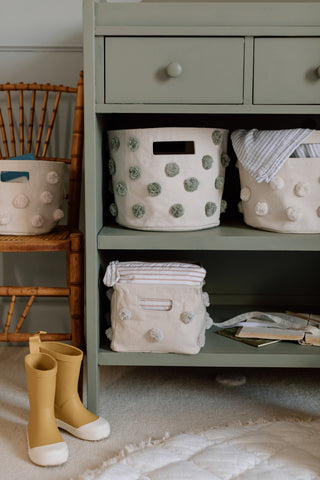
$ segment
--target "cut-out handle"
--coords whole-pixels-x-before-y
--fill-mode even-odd
[[[18,183],[25,183],[29,181],[29,172],[23,171],[2,171],[0,175],[0,178],[1,182]]]
[[[163,141],[159,142],[153,142],[153,155],[183,155],[185,154],[190,155],[195,153],[194,141]]]
[[[141,298],[143,299],[139,299],[139,308],[145,310],[164,311],[168,311],[172,310],[172,300],[168,299],[148,298]]]

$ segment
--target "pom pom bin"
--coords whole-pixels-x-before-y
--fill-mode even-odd
[[[282,233],[320,233],[320,158],[299,158],[289,157],[269,183],[264,182],[258,183],[245,169],[238,161],[241,187],[240,197],[241,201],[241,210],[244,215],[244,220],[247,225],[260,229]],[[320,143],[320,137],[319,132],[315,132],[303,143]]]
[[[64,184],[64,170],[65,166],[63,162],[57,162],[37,160],[0,160],[0,234],[5,235],[26,235],[47,233],[52,230],[63,215],[61,208],[63,200]]]
[[[115,203],[110,206],[110,210],[116,217],[116,222],[123,226],[135,229],[161,231],[195,230],[218,226],[220,222],[220,210],[226,166],[229,160],[226,154],[228,131],[217,128],[200,128],[165,127],[161,128],[152,128],[108,131],[109,149],[109,171],[112,176]]]
[[[196,287],[176,285],[148,285],[116,284],[111,302],[111,313],[112,335],[111,347],[113,351],[128,352],[177,353],[188,354],[195,354],[199,352],[205,341],[206,320],[206,309],[203,300],[201,287]],[[142,299],[157,299],[159,303],[164,299],[171,305],[165,310],[144,307]],[[186,313],[191,313],[188,318]]]

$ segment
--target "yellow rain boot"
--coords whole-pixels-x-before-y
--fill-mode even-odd
[[[108,437],[110,433],[110,427],[108,422],[104,419],[95,415],[86,409],[82,403],[78,394],[78,384],[81,365],[83,357],[83,352],[77,348],[63,343],[55,342],[40,342],[40,351],[54,357],[58,366],[57,373],[55,402],[55,415],[58,427],[62,428],[80,439],[94,441],[103,439]]]
[[[30,410],[29,420],[27,430],[28,452],[29,457],[32,462],[40,466],[54,466],[62,464],[66,462],[68,458],[68,448],[61,435],[57,427],[54,411],[54,404],[56,380],[57,368],[57,363],[53,357],[43,353],[30,353],[25,358],[25,365],[27,381]]]

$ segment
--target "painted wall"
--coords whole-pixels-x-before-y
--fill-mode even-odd
[[[82,0],[0,0],[0,83],[7,82],[45,82],[70,85],[75,86],[83,63],[82,58]],[[63,254],[59,254],[59,261],[51,254],[8,254],[0,256],[0,283],[8,285],[38,285],[42,282],[49,286],[64,286],[64,261]],[[65,331],[69,324],[67,303],[62,299],[53,300],[45,299],[34,304],[26,320],[26,330],[30,328],[36,332],[40,328],[50,331]],[[9,302],[2,300],[0,304],[0,329],[4,326]],[[17,302],[14,314],[16,318],[20,316],[27,300]]]

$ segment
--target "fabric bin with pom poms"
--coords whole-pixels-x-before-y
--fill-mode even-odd
[[[57,223],[62,219],[64,215],[62,207],[64,192],[64,170],[65,166],[63,162],[58,162],[35,160],[33,156],[21,156],[19,159],[0,160],[0,234],[5,235],[34,235],[46,233],[52,230]]]
[[[110,206],[110,211],[120,225],[134,229],[160,231],[195,230],[218,226],[220,222],[220,212],[225,210],[226,202],[222,200],[225,175],[225,168],[229,163],[229,158],[226,152],[228,131],[220,128],[168,127],[108,131],[109,153],[109,171],[112,176],[114,202]]]
[[[241,201],[239,207],[244,216],[244,220],[247,225],[260,229],[283,233],[320,233],[320,132],[304,129],[293,129],[276,131],[240,130],[233,132],[231,136],[232,143],[238,159],[241,188],[240,195]]]
[[[112,261],[108,266],[103,280],[105,285],[112,288],[111,297],[111,327],[107,329],[106,333],[111,342],[112,350],[122,352],[144,352],[194,354],[198,353],[205,343],[205,331],[212,326],[212,321],[207,311],[209,304],[209,296],[202,289],[206,273],[205,269],[195,264],[171,262],[167,263],[137,262],[124,262]]]

